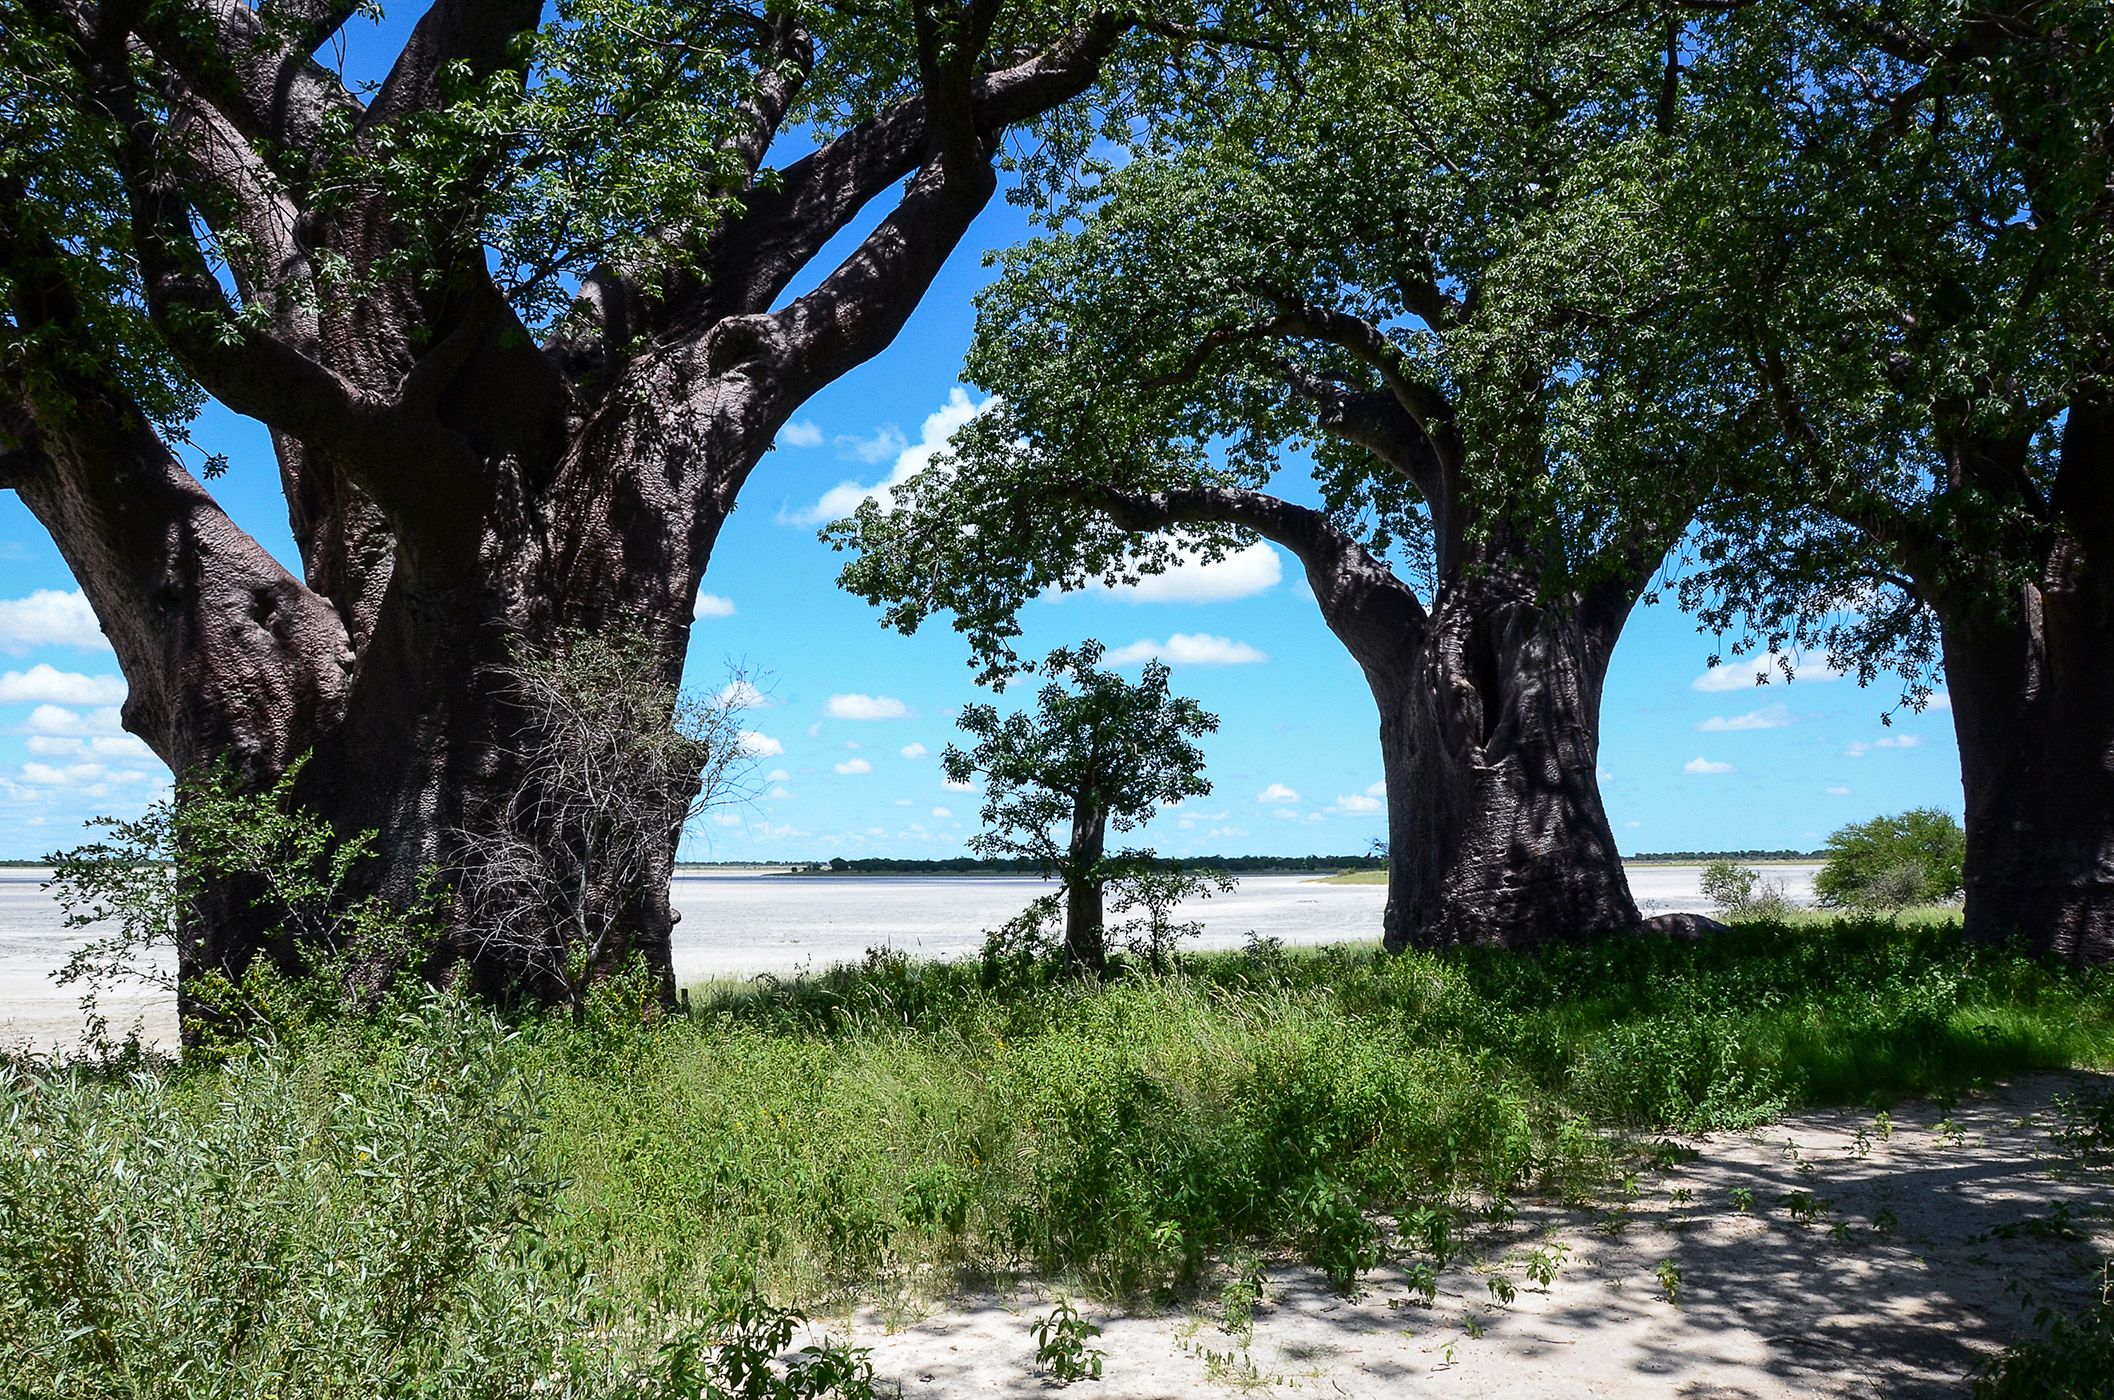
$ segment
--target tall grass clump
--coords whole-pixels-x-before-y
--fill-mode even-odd
[[[2114,991],[2107,975],[1962,941],[1956,925],[1851,919],[1823,926],[1756,923],[1696,944],[1639,939],[1555,947],[1534,958],[1486,950],[1388,956],[1363,946],[1182,956],[1171,973],[1120,967],[1108,982],[1074,980],[1029,963],[920,963],[889,953],[815,976],[695,989],[689,1014],[663,1015],[613,986],[571,1016],[500,1021],[443,996],[399,1012],[299,1025],[213,1061],[112,1068],[19,1063],[0,1080],[0,1346],[29,1392],[63,1397],[120,1394],[529,1395],[745,1393],[724,1378],[769,1365],[780,1395],[865,1383],[856,1356],[824,1349],[787,1371],[790,1315],[763,1300],[825,1307],[885,1288],[943,1294],[966,1280],[1028,1270],[1110,1297],[1179,1287],[1235,1248],[1292,1251],[1346,1283],[1385,1258],[1443,1258],[1464,1215],[1530,1193],[1573,1199],[1599,1190],[1660,1132],[1754,1125],[1801,1103],[1882,1101],[2022,1070],[2114,1063]]]
[[[1962,942],[1957,927],[1859,920],[1819,928],[1755,925],[1697,944],[1636,940],[1554,948],[1536,958],[1484,951],[1389,956],[1362,946],[1183,957],[1178,972],[1083,986],[1006,967],[912,962],[892,953],[814,977],[701,990],[694,1014],[651,1032],[610,1037],[552,1025],[529,1035],[552,1102],[546,1148],[568,1182],[568,1226],[623,1259],[627,1274],[681,1274],[684,1259],[746,1254],[789,1296],[832,1296],[876,1276],[1038,1269],[1114,1294],[1180,1280],[1232,1240],[1272,1239],[1347,1277],[1379,1247],[1369,1213],[1458,1210],[1527,1191],[1572,1196],[1606,1179],[1631,1134],[1752,1126],[1806,1102],[1875,1102],[2018,1070],[2114,1062],[2114,995],[2105,976]]]
[[[765,1304],[737,1267],[706,1276],[682,1301],[611,1289],[593,1261],[552,1229],[563,1188],[537,1141],[546,1106],[513,1038],[483,1013],[439,997],[387,1026],[354,1026],[240,1054],[205,1072],[148,1067],[121,1074],[49,1064],[0,1065],[0,1356],[7,1357],[6,1393],[44,1397],[400,1397],[447,1398],[871,1394],[870,1375],[861,1355],[816,1347],[782,1361],[799,1318]]]

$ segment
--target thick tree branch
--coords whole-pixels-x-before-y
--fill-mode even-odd
[[[257,146],[259,155],[283,175],[305,170],[330,120],[358,114],[361,105],[330,71],[312,59],[313,50],[347,21],[355,7],[339,2],[306,6],[300,19],[280,19],[278,6],[260,13],[238,0],[195,0],[189,7],[170,4],[149,7],[140,18],[139,32],[154,54],[224,115],[235,129]]]
[[[1427,621],[1426,611],[1411,589],[1358,541],[1332,524],[1322,513],[1249,488],[1217,485],[1176,488],[1151,493],[1127,492],[1085,483],[1071,491],[1083,504],[1099,511],[1124,530],[1147,534],[1188,525],[1233,525],[1284,546],[1301,561],[1325,620],[1368,672],[1398,668],[1418,644]]]
[[[1345,350],[1362,363],[1375,370],[1441,456],[1450,464],[1458,462],[1452,405],[1437,388],[1417,378],[1406,360],[1380,329],[1364,319],[1333,309],[1311,305],[1274,289],[1259,287],[1255,291],[1279,309],[1277,320],[1287,334],[1319,340]]]
[[[903,325],[944,262],[997,187],[989,162],[989,142],[1002,130],[1085,92],[1123,30],[1123,21],[1110,15],[1074,31],[1058,44],[1017,65],[977,80],[973,115],[986,147],[980,160],[964,174],[943,158],[925,164],[896,209],[813,291],[772,316],[789,354],[781,387],[789,402],[797,402],[886,346]],[[885,141],[868,146],[867,168],[852,180],[854,187],[879,174],[893,156]],[[898,107],[897,114],[917,114],[923,99]],[[856,209],[841,204],[831,213],[847,220]]]
[[[225,756],[250,779],[276,775],[342,711],[353,654],[329,604],[300,585],[228,517],[168,450],[133,403],[82,367],[97,364],[55,249],[22,231],[0,201],[0,267],[13,289],[8,317],[37,336],[34,349],[13,356],[0,395],[0,485],[13,490],[45,526],[94,608],[129,684],[124,723],[179,774],[205,759]]]
[[[479,81],[500,69],[508,59],[518,37],[535,29],[541,16],[541,0],[436,0],[418,22],[359,123],[362,130],[411,112],[439,110],[448,101],[443,73],[458,62],[466,67],[472,81]]]

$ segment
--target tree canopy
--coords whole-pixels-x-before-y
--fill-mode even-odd
[[[1311,40],[1294,77],[1259,68],[1151,128],[1132,160],[1098,165],[1058,229],[1002,256],[1000,280],[982,296],[967,376],[999,397],[957,440],[955,458],[829,534],[858,553],[843,578],[905,630],[946,609],[986,663],[1008,666],[1013,612],[1040,592],[1165,568],[1184,545],[1222,552],[1239,536],[1295,530],[1295,515],[1258,494],[1273,482],[1288,505],[1318,499],[1320,518],[1425,593],[1471,540],[1506,533],[1552,590],[1654,567],[1694,505],[1693,425],[1716,408],[1714,370],[1661,328],[1678,269],[1652,222],[1672,146],[1660,128],[1668,63],[1657,27],[1529,16],[1511,6],[1360,8]],[[1304,461],[1312,483],[1285,480]]]

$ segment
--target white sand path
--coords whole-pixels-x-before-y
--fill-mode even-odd
[[[1695,1159],[1638,1177],[1636,1196],[1590,1211],[1526,1203],[1510,1227],[1480,1229],[1467,1256],[1446,1270],[1435,1307],[1410,1300],[1401,1265],[1386,1265],[1345,1298],[1304,1267],[1275,1266],[1248,1345],[1218,1328],[1213,1301],[1149,1316],[1081,1306],[1103,1328],[1104,1380],[1066,1387],[1075,1400],[1112,1400],[1245,1393],[1299,1396],[1685,1400],[1964,1395],[1966,1375],[1986,1356],[2029,1330],[2033,1308],[2009,1290],[2014,1284],[2064,1308],[2084,1305],[2096,1263],[2114,1251],[2114,1170],[2082,1167],[2051,1138],[2056,1096],[2114,1087],[2114,1077],[2040,1074],[1959,1104],[1946,1131],[1938,1105],[1897,1105],[1890,1137],[1880,1135],[1870,1111],[1807,1111],[1761,1131],[1693,1139]],[[912,1400],[1047,1396],[1060,1388],[1035,1370],[1031,1323],[1050,1306],[1046,1292],[1026,1288],[959,1299],[919,1318],[872,1305],[821,1326],[871,1349],[877,1372]],[[1524,1272],[1529,1250],[1553,1242],[1571,1251],[1553,1285],[1541,1292]],[[1793,1219],[1781,1199],[1801,1191],[1829,1208],[1809,1224]],[[1666,1299],[1656,1269],[1669,1259],[1680,1275],[1678,1305]],[[1519,1289],[1509,1307],[1493,1303],[1487,1281],[1500,1273]],[[1734,1190],[1753,1192],[1751,1211],[1734,1209]],[[1884,1211],[1899,1223],[1875,1230]],[[2051,1224],[2060,1203],[2070,1223]]]

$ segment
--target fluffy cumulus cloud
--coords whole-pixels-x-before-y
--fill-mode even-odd
[[[1691,681],[1691,688],[1698,691],[1716,693],[1744,690],[1766,683],[1783,683],[1779,653],[1769,653],[1761,657],[1731,659],[1706,670]],[[1825,651],[1817,650],[1792,656],[1790,660],[1794,678],[1801,681],[1826,681],[1840,678],[1845,673]]]
[[[126,696],[127,686],[122,677],[61,671],[46,663],[39,663],[24,671],[10,671],[0,675],[0,703],[46,703],[82,706],[107,706],[120,704]]]
[[[901,757],[907,760],[919,760],[928,756],[929,751],[922,743],[914,742],[902,747],[900,751]]]
[[[953,434],[986,408],[990,401],[974,403],[962,387],[952,388],[947,403],[924,420],[917,443],[910,443],[900,431],[889,425],[867,439],[838,439],[839,446],[865,461],[873,463],[895,458],[886,478],[870,486],[849,479],[829,489],[814,505],[791,513],[787,518],[795,524],[814,525],[849,516],[863,500],[872,499],[887,504],[891,492],[927,467]]]
[[[1734,716],[1712,716],[1696,724],[1694,728],[1701,732],[1738,732],[1782,728],[1797,721],[1786,704],[1776,703],[1765,707]]]
[[[811,448],[821,445],[824,436],[820,427],[811,421],[793,420],[785,424],[778,434],[777,441],[779,445],[795,448]]]
[[[911,717],[912,711],[903,701],[890,697],[851,693],[831,696],[827,704],[827,713],[830,718],[843,720],[866,721],[896,720]]]
[[[1258,594],[1282,582],[1284,570],[1280,554],[1266,542],[1257,542],[1211,561],[1194,549],[1185,549],[1169,569],[1111,589],[1096,581],[1086,591],[1133,603],[1192,603],[1226,601]]]
[[[0,650],[17,653],[37,646],[65,646],[83,650],[108,651],[109,645],[84,594],[78,590],[67,592],[40,588],[24,598],[0,600]]]
[[[933,818],[945,820],[950,819],[954,816],[950,808],[943,806],[935,806],[930,809]]]
[[[1164,642],[1142,639],[1109,652],[1105,659],[1110,665],[1122,666],[1158,659],[1174,666],[1217,666],[1261,663],[1267,659],[1264,653],[1250,644],[1215,635],[1175,633]]]
[[[1890,735],[1876,740],[1874,747],[1884,749],[1909,749],[1921,747],[1925,741],[1920,735]]]
[[[1383,808],[1383,803],[1379,798],[1366,794],[1348,794],[1337,797],[1330,810],[1341,815],[1368,816],[1380,813]]]
[[[834,771],[840,775],[859,775],[870,774],[873,770],[872,765],[869,761],[862,758],[854,758],[834,764]]]
[[[732,600],[720,595],[701,592],[696,599],[693,610],[693,617],[699,620],[729,617],[735,615],[736,608]]]
[[[1282,782],[1274,782],[1257,794],[1256,801],[1267,804],[1281,804],[1298,802],[1301,794]]]
[[[1683,773],[1693,775],[1715,775],[1728,774],[1735,771],[1734,765],[1728,762],[1712,761],[1700,755],[1684,764]]]
[[[740,741],[743,752],[753,758],[772,757],[782,755],[785,750],[781,741],[760,731],[745,730],[740,733]]]
[[[38,704],[31,712],[21,728],[28,734],[82,738],[123,736],[120,710],[115,706],[100,707],[85,712],[55,704]]]
[[[747,679],[738,678],[731,681],[718,692],[717,699],[719,703],[732,709],[743,710],[757,708],[767,708],[773,703],[767,695]]]

